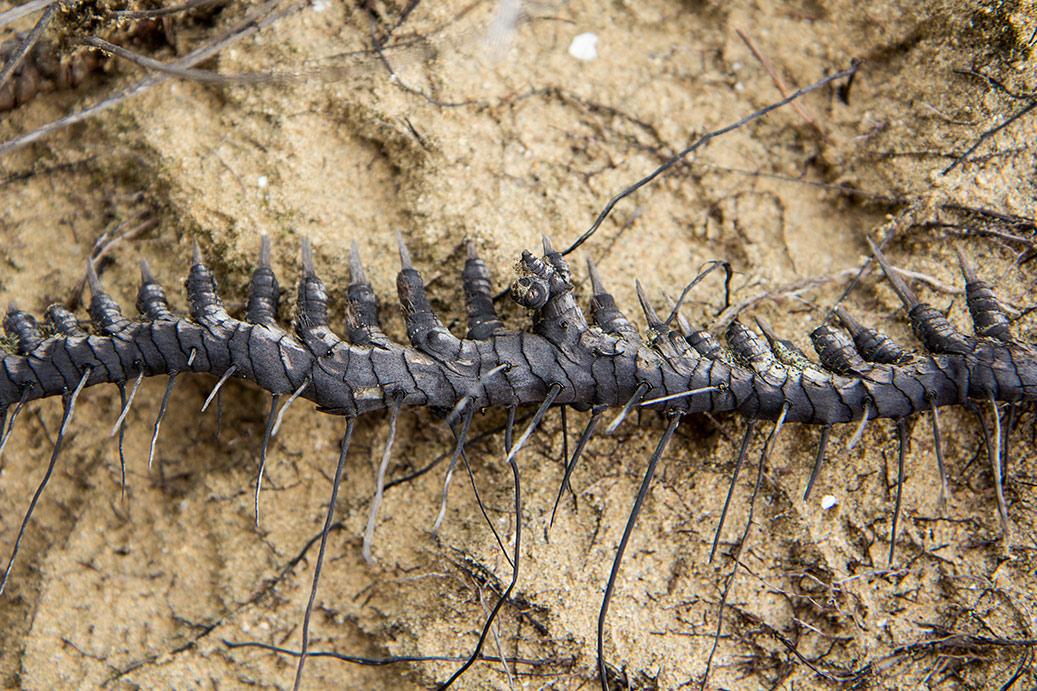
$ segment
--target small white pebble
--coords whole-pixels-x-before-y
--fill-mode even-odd
[[[241,627],[240,627],[242,632],[246,634],[250,632],[250,627],[248,623],[246,622],[242,622]]]
[[[821,501],[821,506],[823,510],[827,511],[831,509],[836,506],[838,502],[835,496],[829,494],[824,496]]]
[[[598,55],[597,48],[598,36],[591,32],[585,32],[574,37],[569,48],[569,54],[576,59],[584,61],[589,61],[595,59]]]
[[[314,12],[318,12],[318,13],[326,11],[329,7],[329,4],[324,0],[313,0],[312,5],[311,5]]]
[[[257,185],[259,189],[265,189],[268,187],[269,183],[268,177],[264,175],[260,175],[257,179]]]
[[[746,87],[745,86],[742,82],[737,82],[735,85],[735,90],[740,92],[744,91]]]

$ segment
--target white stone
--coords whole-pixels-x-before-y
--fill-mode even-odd
[[[584,61],[589,61],[595,59],[598,55],[597,48],[598,36],[591,32],[585,32],[574,37],[569,48],[569,54],[576,59]]]
[[[835,496],[829,494],[824,496],[821,501],[821,506],[823,510],[827,511],[831,509],[837,505],[838,502]]]

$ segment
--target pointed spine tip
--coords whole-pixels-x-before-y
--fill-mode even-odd
[[[896,272],[880,248],[874,243],[870,237],[866,236],[866,239],[873,254],[886,276],[891,286],[898,296],[904,305],[909,311],[918,305],[920,302],[913,292]]]
[[[366,284],[367,280],[360,256],[359,248],[357,244],[354,240],[351,245],[349,264],[351,284]]]
[[[479,257],[477,248],[476,243],[472,240],[467,240],[466,245],[467,259],[478,259]]]
[[[157,282],[146,260],[142,258],[139,263],[142,283],[144,284]]]
[[[600,295],[605,293],[605,289],[601,278],[593,261],[589,257],[587,263],[588,272],[592,288],[592,293],[595,295]]]
[[[402,270],[413,269],[413,263],[409,252],[406,246],[401,232],[397,230],[397,237]]]
[[[203,265],[203,259],[201,251],[197,241],[193,240],[192,265]]]
[[[963,275],[967,283],[973,283],[977,281],[978,277],[975,271],[975,266],[964,252],[960,249],[956,248],[956,252],[958,257],[960,267]]]
[[[770,344],[773,346],[778,339],[768,323],[762,318],[754,315],[754,320],[761,331]]]
[[[92,259],[87,259],[86,276],[87,282],[92,295],[98,295],[103,293],[103,289],[99,278],[94,268]]]
[[[649,301],[647,296],[639,280],[635,279],[635,287],[638,298],[643,311],[649,323],[649,326],[654,328],[662,323],[655,310]]]
[[[301,240],[300,251],[301,249],[301,261],[304,277],[311,277],[315,275],[311,244],[309,237],[303,237]]]
[[[555,251],[550,240],[546,234],[542,234],[542,240],[543,248],[545,255],[555,253]]]
[[[261,237],[261,243],[258,264],[259,268],[270,269],[271,253],[271,240],[269,234],[263,234]]]
[[[863,330],[863,327],[859,321],[854,318],[844,307],[838,307],[835,312],[837,316],[846,329],[852,333],[850,334],[856,334]]]

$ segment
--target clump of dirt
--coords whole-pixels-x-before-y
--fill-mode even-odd
[[[503,288],[522,249],[573,243],[611,198],[700,137],[864,59],[851,85],[835,83],[722,136],[625,200],[571,258],[580,295],[587,293],[584,259],[591,258],[629,315],[636,311],[635,277],[659,307],[713,258],[735,268],[732,301],[802,346],[869,254],[865,237],[894,236],[887,253],[922,296],[968,324],[955,248],[964,249],[1021,318],[1015,333],[1034,341],[1033,300],[1034,187],[1033,112],[1009,121],[1033,101],[1035,12],[1021,3],[684,2],[523,3],[517,23],[508,18],[509,2],[360,3],[319,1],[291,6],[202,67],[240,78],[224,85],[169,79],[95,118],[0,158],[0,296],[40,315],[50,301],[68,301],[97,240],[120,236],[99,265],[105,286],[129,311],[144,256],[179,308],[192,242],[197,241],[221,279],[229,310],[240,310],[262,233],[274,238],[274,267],[286,287],[299,276],[299,238],[308,237],[335,306],[346,292],[350,245],[356,241],[381,304],[383,326],[398,340],[406,339],[395,300],[396,232],[403,236],[445,322],[463,331],[460,273],[467,242],[474,242]],[[712,658],[707,688],[822,688],[852,679],[877,688],[993,688],[1009,678],[1035,628],[1033,549],[1035,462],[1032,412],[1016,414],[1006,490],[1015,531],[1010,555],[1002,538],[981,428],[969,412],[940,412],[951,495],[942,501],[930,420],[913,421],[896,559],[886,565],[897,469],[896,430],[869,424],[857,448],[846,449],[852,430],[837,430],[811,500],[802,499],[818,442],[818,430],[787,426],[762,470],[747,543],[740,545],[766,434],[753,438],[714,561],[708,557],[746,423],[730,415],[687,420],[665,454],[619,573],[604,644],[615,687],[697,688]],[[117,390],[84,392],[56,471],[32,519],[0,611],[0,673],[7,688],[291,687],[296,659],[242,642],[296,649],[344,422],[294,404],[271,448],[257,528],[251,499],[269,397],[231,381],[225,388],[220,438],[214,412],[198,413],[215,380],[181,376],[162,425],[153,470],[145,465],[164,382],[145,381],[126,420],[126,500],[121,499],[119,455],[109,432],[121,406]],[[389,478],[403,479],[439,459],[435,469],[387,490],[375,533],[375,567],[363,562],[360,543],[388,430],[387,417],[362,419],[354,436],[311,626],[311,649],[361,657],[418,656],[437,660],[368,668],[321,656],[308,661],[303,688],[425,688],[445,680],[468,654],[512,572],[463,473],[455,475],[443,529],[432,537],[452,435],[429,411],[405,411],[397,429]],[[563,464],[587,415],[569,411],[567,437],[555,412],[522,453],[522,572],[483,653],[509,662],[479,661],[455,688],[585,688],[596,684],[595,628],[604,585],[644,468],[664,426],[650,414],[591,440],[552,521]],[[8,554],[49,456],[62,408],[53,400],[22,412],[0,466],[0,543]],[[517,535],[511,473],[502,463],[502,410],[477,419],[468,455],[487,516],[510,551]],[[3,142],[140,80],[140,68],[110,60],[102,74],[74,89],[42,94],[0,122]],[[843,303],[859,318],[913,344],[893,291],[871,275]],[[252,7],[232,2],[157,56],[168,61],[239,21]],[[693,293],[684,314],[696,325],[715,326],[725,299],[720,279],[709,279]],[[568,49],[576,35],[595,33],[597,57],[579,61]],[[510,325],[523,329],[527,315],[502,305]]]

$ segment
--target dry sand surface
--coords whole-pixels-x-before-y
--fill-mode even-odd
[[[1032,2],[641,2],[526,2],[517,25],[507,20],[508,3],[317,0],[293,6],[201,67],[225,74],[275,74],[257,83],[217,84],[169,79],[100,115],[0,157],[0,298],[40,315],[50,302],[72,300],[89,253],[103,233],[137,232],[113,245],[99,264],[105,286],[131,313],[142,256],[181,309],[192,241],[197,241],[219,277],[230,310],[240,310],[261,234],[272,235],[288,324],[301,237],[310,237],[340,325],[350,243],[358,243],[389,334],[405,339],[395,295],[396,231],[403,235],[445,321],[463,330],[460,273],[467,241],[474,242],[502,287],[523,248],[539,248],[541,234],[566,247],[587,228],[608,199],[693,141],[860,59],[866,60],[844,101],[834,84],[717,139],[626,200],[571,258],[581,300],[587,297],[585,259],[592,257],[627,313],[638,317],[635,277],[659,307],[712,259],[733,265],[732,301],[802,347],[868,255],[866,238],[896,233],[887,250],[893,263],[919,275],[911,284],[964,328],[968,322],[954,249],[963,249],[1017,311],[1035,302],[1034,225],[1011,220],[1037,217],[1033,112],[995,133],[949,173],[954,158],[1033,100],[1035,10]],[[15,689],[291,689],[295,661],[284,654],[226,644],[253,641],[296,649],[344,422],[296,402],[271,447],[257,529],[252,496],[269,397],[244,383],[227,383],[219,439],[214,412],[198,412],[215,379],[184,375],[176,384],[149,473],[147,447],[166,381],[145,381],[126,420],[126,500],[120,498],[118,449],[108,434],[121,406],[115,386],[84,391],[52,479],[32,519],[0,608],[0,687]],[[940,416],[951,494],[942,504],[929,417],[912,421],[897,559],[886,568],[898,460],[894,425],[873,423],[849,452],[850,429],[836,429],[827,463],[809,501],[803,500],[819,430],[788,425],[764,468],[750,533],[730,588],[706,689],[825,689],[857,680],[870,688],[992,689],[1034,686],[1037,450],[1032,411],[1015,416],[1006,489],[1013,530],[1010,554],[1000,532],[991,471],[974,414],[946,409]],[[446,465],[387,490],[376,528],[373,567],[361,558],[361,538],[388,429],[387,415],[360,420],[347,464],[311,628],[312,649],[358,656],[466,656],[511,573],[463,472],[456,474],[440,536],[431,535]],[[595,625],[610,566],[647,460],[665,426],[651,413],[592,440],[549,527],[562,469],[562,417],[554,411],[522,452],[521,577],[484,650],[512,663],[478,662],[454,688],[596,689]],[[745,521],[764,437],[754,440],[714,562],[707,560],[745,422],[726,415],[688,419],[668,448],[627,551],[609,614],[604,648],[619,689],[700,688]],[[61,416],[61,402],[49,399],[22,412],[0,466],[0,545],[5,562],[29,499],[43,475]],[[0,118],[1,142],[114,94],[146,76],[142,68],[113,60],[74,90],[49,91]],[[454,660],[367,667],[319,657],[308,661],[303,688],[431,689],[459,666]],[[128,47],[168,63],[232,26],[250,8],[233,0],[121,38]],[[499,431],[468,447],[488,517],[511,550],[517,526]],[[403,478],[451,449],[450,431],[426,409],[401,414],[388,477]],[[915,346],[891,289],[872,274],[844,302],[858,317]],[[108,1],[76,7],[100,18],[77,22],[60,12],[48,34],[68,51],[74,35],[115,35]],[[684,313],[693,324],[715,327],[725,299],[721,280],[710,277],[692,294]],[[577,60],[568,47],[584,31],[598,35],[596,59]],[[503,410],[475,418],[473,435],[502,425]],[[568,411],[569,452],[588,414]],[[1017,322],[1016,334],[1035,341],[1033,314]],[[507,323],[525,329],[529,317],[511,305]],[[388,46],[381,60],[371,52],[372,34]],[[25,31],[35,16],[1,29]]]

